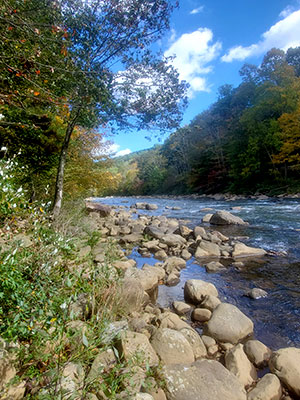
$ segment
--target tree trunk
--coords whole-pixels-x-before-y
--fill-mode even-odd
[[[65,136],[60,155],[58,168],[55,187],[55,194],[54,198],[52,214],[54,219],[56,219],[60,213],[61,209],[63,194],[63,190],[64,172],[67,156],[68,149],[72,132],[73,132],[74,128],[80,112],[80,109],[78,109],[73,119],[68,123]]]

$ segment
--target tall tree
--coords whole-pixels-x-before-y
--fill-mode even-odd
[[[37,0],[28,0],[25,14],[22,0],[5,0],[5,4],[8,8],[9,21],[4,18],[7,30],[18,15],[19,20],[15,24],[18,28],[17,40],[21,40],[21,33],[25,31],[25,39],[30,45],[30,50],[36,46],[35,33],[39,38],[48,37],[53,39],[52,47],[39,47],[34,53],[33,65],[36,76],[44,79],[44,86],[40,83],[32,88],[32,98],[37,97],[52,106],[66,107],[68,112],[64,113],[65,132],[60,157],[56,183],[56,189],[53,212],[55,217],[59,213],[62,200],[64,172],[68,149],[72,133],[76,125],[90,129],[109,122],[112,129],[124,128],[129,129],[166,130],[173,129],[179,124],[182,111],[186,103],[185,96],[187,85],[179,82],[178,75],[168,60],[146,49],[156,41],[169,26],[169,16],[178,3],[174,0],[150,0],[146,2],[142,0],[66,0],[46,2],[42,0],[39,9]],[[28,13],[28,4],[34,5],[33,12],[37,9],[47,13],[47,8],[51,18],[42,24]],[[21,78],[22,83],[27,84],[28,80],[26,75],[18,73],[15,67],[11,79],[13,88],[17,78]],[[58,63],[51,59],[50,54],[58,57]],[[61,60],[65,61],[65,67],[61,66]],[[29,56],[24,60],[28,65]],[[51,79],[47,77],[54,73]]]

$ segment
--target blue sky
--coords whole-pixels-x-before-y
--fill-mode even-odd
[[[274,46],[286,50],[290,47],[300,46],[300,0],[203,0],[181,0],[179,9],[174,12],[171,21],[171,29],[158,44],[165,55],[175,55],[174,65],[178,70],[182,79],[186,80],[190,83],[189,104],[183,118],[182,126],[187,124],[198,114],[204,110],[216,100],[218,87],[227,83],[236,86],[240,83],[239,71],[245,62],[259,65],[265,53]],[[128,132],[119,134],[110,139],[114,142],[112,149],[120,155],[152,147],[158,140],[154,138],[150,141],[146,139],[147,133],[139,132]]]

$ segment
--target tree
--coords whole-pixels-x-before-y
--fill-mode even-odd
[[[176,0],[150,0],[146,2],[142,0],[80,0],[42,1],[39,9],[49,13],[50,19],[41,24],[28,14],[28,3],[35,6],[34,11],[38,8],[37,0],[27,0],[27,14],[23,15],[21,10],[14,14],[15,5],[23,4],[22,0],[4,0],[9,10],[6,25],[7,29],[12,26],[11,21],[18,14],[17,35],[19,41],[21,33],[25,33],[31,51],[35,49],[36,43],[33,33],[38,30],[38,38],[53,38],[53,44],[48,48],[35,50],[33,64],[38,78],[44,75],[46,87],[39,82],[40,90],[31,87],[33,97],[38,97],[45,104],[59,108],[66,107],[68,111],[64,116],[65,130],[57,175],[53,214],[58,216],[62,201],[64,172],[68,149],[72,133],[76,125],[89,129],[96,128],[101,124],[110,124],[112,129],[129,129],[166,130],[173,129],[179,124],[182,111],[186,103],[185,96],[187,85],[179,82],[178,75],[168,60],[146,49],[157,40],[168,27],[170,14],[177,5]],[[16,76],[16,67],[11,78],[13,89],[17,78],[21,78],[23,85],[31,84],[23,74]],[[50,88],[48,76],[53,71],[58,74],[52,77]],[[56,55],[58,63],[50,57],[50,53]],[[65,67],[61,67],[61,60],[65,61]],[[20,100],[17,93],[15,104]],[[40,63],[42,68],[35,69]],[[26,57],[25,64],[30,57]]]

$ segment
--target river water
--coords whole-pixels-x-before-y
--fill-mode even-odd
[[[170,306],[174,300],[183,300],[183,290],[184,282],[189,279],[201,279],[213,283],[218,289],[221,301],[228,302],[236,305],[247,315],[251,318],[255,326],[255,337],[275,350],[279,348],[293,346],[300,347],[300,199],[237,200],[233,201],[217,201],[209,198],[201,199],[179,198],[108,197],[96,199],[106,204],[127,207],[137,202],[145,202],[157,204],[158,210],[152,211],[138,210],[139,214],[156,215],[164,215],[168,217],[187,220],[186,225],[192,228],[197,225],[210,227],[201,223],[202,217],[209,211],[202,211],[203,208],[213,208],[213,212],[217,210],[227,210],[249,222],[249,226],[213,227],[228,236],[245,236],[249,239],[242,240],[245,244],[280,253],[286,252],[287,255],[267,256],[258,261],[249,260],[241,270],[237,270],[229,264],[225,271],[217,273],[207,273],[204,267],[193,259],[187,261],[187,268],[181,271],[181,281],[176,287],[159,286],[159,293],[158,302],[162,307]],[[268,297],[257,300],[250,299],[244,295],[247,290],[257,286],[268,292]],[[140,267],[145,263],[154,264],[158,261],[153,258],[143,258],[134,250],[131,257],[135,259]],[[178,210],[173,210],[168,207],[178,207]]]

